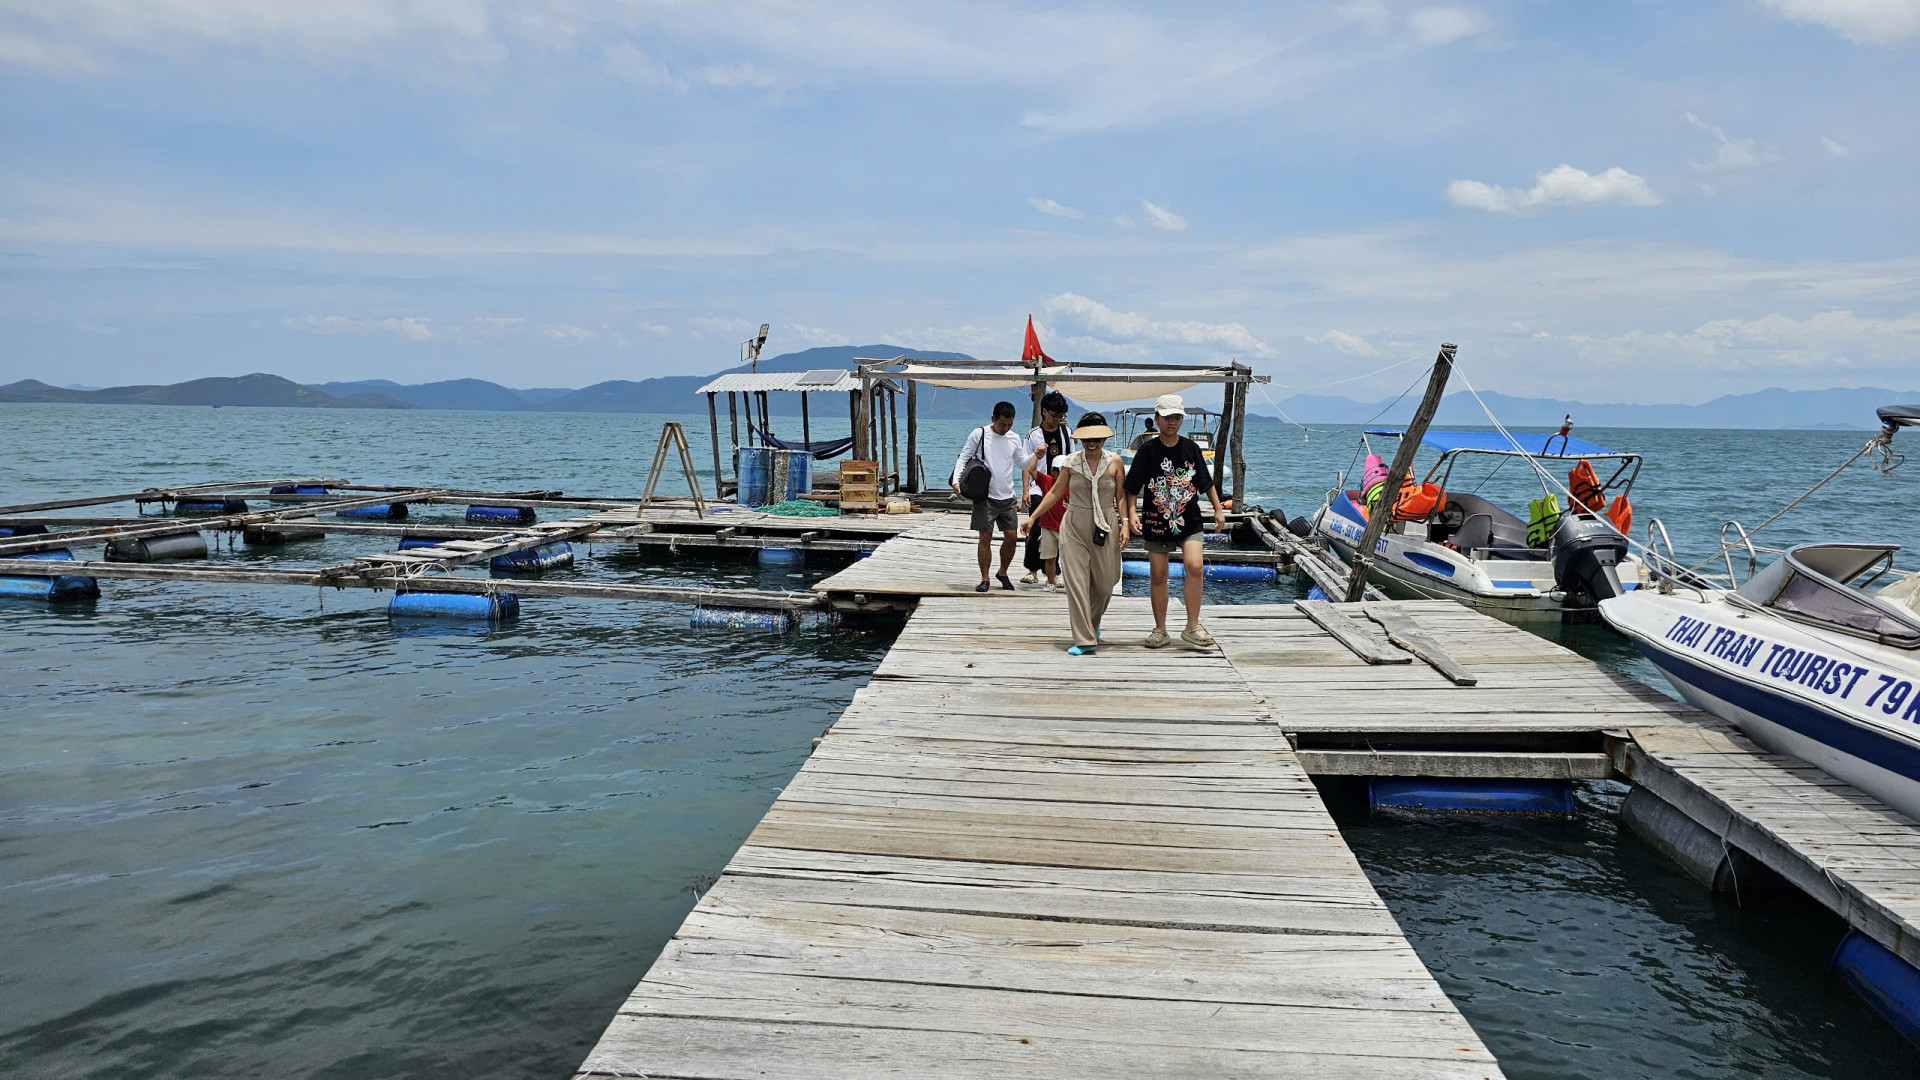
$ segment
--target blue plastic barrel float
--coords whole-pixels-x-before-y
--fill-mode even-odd
[[[188,533],[160,536],[115,538],[106,545],[104,555],[106,561],[145,563],[170,560],[196,560],[208,557],[209,547],[203,535],[197,531]]]
[[[519,525],[534,524],[537,520],[537,511],[531,507],[507,507],[476,505],[469,505],[465,512],[465,521],[469,523]]]
[[[1842,940],[1832,955],[1833,971],[1910,1041],[1920,1042],[1920,972],[1878,942],[1853,929]]]
[[[400,540],[397,547],[397,551],[405,551],[413,549],[437,546],[444,541],[432,538],[413,536],[403,536]]]
[[[782,547],[761,547],[758,552],[758,563],[763,566],[782,566],[803,564],[805,558],[804,551],[796,548]]]
[[[1309,600],[1330,600],[1329,595],[1317,584],[1313,584],[1309,588],[1305,598]]]
[[[404,502],[403,503],[378,504],[347,509],[336,511],[335,516],[339,518],[370,520],[405,520],[408,516],[408,506]]]
[[[784,471],[776,466],[775,475],[785,478],[777,491],[771,491],[769,503],[788,501],[798,498],[801,494],[811,492],[812,465],[813,457],[810,451],[782,450],[776,452],[776,457],[784,466]]]
[[[1570,782],[1561,780],[1376,777],[1368,781],[1369,799],[1372,808],[1405,811],[1493,812],[1566,816],[1575,813],[1575,804]]]
[[[34,524],[29,525],[6,527],[0,527],[0,538],[34,535],[44,535],[48,531],[45,525]]]
[[[96,578],[83,576],[54,574],[49,576],[0,576],[0,598],[41,600],[55,602],[95,599],[101,594]],[[49,551],[8,554],[0,557],[56,563],[74,561],[69,549],[56,549]]]
[[[690,627],[696,629],[720,629],[762,632],[785,632],[797,623],[796,615],[786,610],[765,610],[696,606],[690,620]]]
[[[320,485],[274,485],[269,490],[269,500],[274,501],[294,501],[273,498],[277,496],[298,495],[323,495],[330,494],[330,488]]]
[[[1242,564],[1207,564],[1204,568],[1204,579],[1220,581],[1261,582],[1277,582],[1278,570],[1274,566]],[[1134,577],[1150,577],[1152,564],[1143,560],[1125,560],[1123,564],[1123,576]],[[1168,571],[1169,578],[1184,578],[1184,563],[1170,557]]]
[[[218,516],[247,513],[249,508],[245,500],[234,498],[201,498],[186,497],[176,500],[173,513],[178,516]]]
[[[475,593],[402,592],[394,594],[389,603],[388,612],[391,617],[447,619],[486,621],[503,621],[517,617],[519,610],[518,596],[510,593]]]
[[[505,573],[534,573],[573,566],[574,559],[573,550],[570,543],[565,541],[557,541],[535,547],[493,557],[489,563],[491,571]]]
[[[736,495],[737,504],[744,507],[756,507],[770,505],[774,500],[769,499],[772,462],[772,448],[761,446],[737,447],[738,489]]]

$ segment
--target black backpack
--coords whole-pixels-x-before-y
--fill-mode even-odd
[[[982,427],[978,432],[980,439],[976,453],[963,466],[959,485],[962,496],[973,502],[987,499],[992,473],[984,458],[985,450],[984,441],[986,428]]]

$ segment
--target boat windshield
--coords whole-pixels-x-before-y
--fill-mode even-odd
[[[1852,583],[1859,578],[1864,585],[1880,575],[1868,572],[1889,566],[1898,545],[1817,544],[1798,546],[1737,590],[1744,598],[1790,618],[1905,649],[1920,648],[1920,617],[1868,594]]]

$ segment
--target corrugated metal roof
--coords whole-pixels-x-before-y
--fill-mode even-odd
[[[809,371],[722,374],[698,389],[695,393],[760,392],[791,391],[819,392],[852,391],[860,389],[860,381],[853,370],[816,369]]]

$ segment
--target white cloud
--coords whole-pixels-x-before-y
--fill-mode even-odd
[[[1170,210],[1143,199],[1141,203],[1142,210],[1148,223],[1154,227],[1165,231],[1184,232],[1189,226],[1186,218]]]
[[[1208,347],[1211,352],[1228,351],[1238,354],[1268,356],[1274,351],[1240,323],[1209,323],[1193,321],[1158,321],[1136,313],[1122,313],[1089,298],[1073,293],[1065,293],[1050,298],[1042,304],[1045,311],[1064,326],[1101,341],[1121,343],[1139,342]]]
[[[1390,32],[1394,25],[1394,12],[1379,0],[1353,0],[1334,9],[1336,14],[1359,24],[1371,34],[1384,35]]]
[[[1565,163],[1537,175],[1535,185],[1529,189],[1507,188],[1470,180],[1452,180],[1445,193],[1455,206],[1495,213],[1518,214],[1541,208],[1610,205],[1641,207],[1657,205],[1662,201],[1650,188],[1643,178],[1618,167],[1593,175]]]
[[[1074,208],[1063,205],[1050,198],[1031,197],[1027,200],[1031,206],[1040,213],[1052,216],[1073,219],[1080,219],[1084,216],[1082,212]]]
[[[562,324],[545,325],[541,332],[550,339],[565,344],[579,344],[594,340],[599,336],[594,330],[578,326]]]
[[[77,329],[89,333],[104,335],[115,335],[120,332],[116,326],[98,324],[90,322],[81,322],[74,325]]]
[[[1335,329],[1329,329],[1325,333],[1308,337],[1304,339],[1308,344],[1329,345],[1341,352],[1351,356],[1362,357],[1370,357],[1379,355],[1378,351],[1361,337]]]
[[[1846,145],[1835,140],[1830,137],[1823,135],[1821,141],[1823,148],[1829,155],[1837,157],[1846,157],[1850,155],[1850,148]]]
[[[1821,25],[1857,44],[1892,45],[1920,33],[1920,0],[1762,0],[1765,6],[1790,19]]]
[[[1829,310],[1798,320],[1776,312],[1754,320],[1724,319],[1707,322],[1693,331],[1697,336],[1726,346],[1773,347],[1789,346],[1830,348],[1882,338],[1920,333],[1920,313],[1893,319],[1858,318],[1848,310]]]
[[[604,45],[602,50],[604,70],[615,77],[641,87],[679,91],[686,89],[686,81],[673,75],[664,63],[628,42],[622,41]]]
[[[674,332],[672,328],[666,325],[649,321],[643,321],[640,325],[641,330],[658,337],[671,337]]]
[[[787,324],[781,328],[784,332],[783,339],[790,337],[797,343],[805,347],[835,346],[853,344],[845,336],[823,328],[798,324]]]
[[[1449,44],[1481,33],[1486,29],[1486,19],[1481,13],[1459,7],[1435,7],[1416,10],[1408,18],[1409,29],[1417,39],[1424,44],[1437,46]]]
[[[356,319],[338,315],[319,316],[309,315],[302,317],[281,319],[281,325],[286,329],[329,336],[371,334],[387,335],[413,342],[423,342],[435,340],[443,336],[435,327],[432,319],[412,316],[371,319]]]
[[[700,81],[709,86],[722,89],[764,89],[774,86],[778,80],[771,74],[745,62],[735,64],[711,66],[702,69],[699,74]]]
[[[1709,136],[1714,142],[1715,156],[1711,162],[1694,164],[1698,168],[1751,168],[1780,160],[1782,156],[1773,145],[1752,138],[1738,139],[1731,138],[1719,127],[1709,124],[1693,113],[1685,112],[1681,115],[1685,122]]]
[[[1133,218],[1124,214],[1114,216],[1113,223],[1116,227],[1123,229],[1132,229],[1136,227],[1136,223]]]

